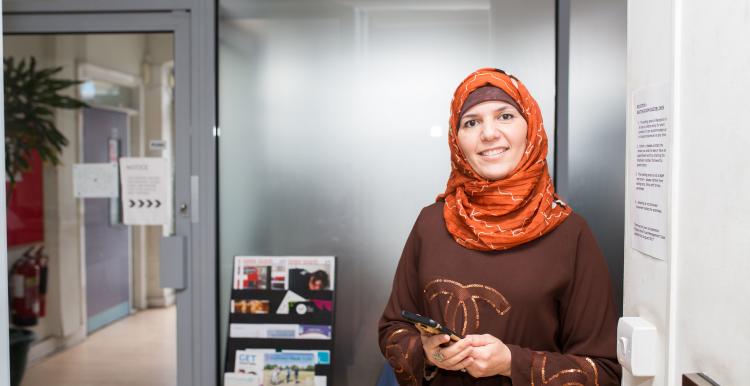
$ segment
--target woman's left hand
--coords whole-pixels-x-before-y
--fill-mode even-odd
[[[489,334],[471,335],[467,336],[472,342],[473,349],[470,355],[474,360],[466,369],[469,374],[476,378],[498,375],[510,376],[511,372],[511,353],[509,348],[499,339]]]

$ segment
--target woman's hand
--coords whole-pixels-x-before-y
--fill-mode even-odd
[[[450,342],[449,336],[444,334],[428,336],[423,334],[421,338],[426,360],[433,365],[445,370],[454,371],[465,369],[474,362],[470,355],[474,349],[471,340],[463,339],[446,347],[441,347],[441,345]]]
[[[511,353],[509,348],[499,339],[489,334],[481,335],[467,335],[462,341],[470,342],[474,349],[470,351],[470,356],[473,360],[466,368],[469,374],[476,378],[498,375],[511,376]]]

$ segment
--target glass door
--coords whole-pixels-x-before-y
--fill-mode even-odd
[[[145,113],[130,117],[128,154],[122,154],[126,147],[119,146],[118,190],[105,198],[121,195],[118,203],[123,225],[130,227],[131,283],[130,297],[132,307],[161,299],[163,304],[175,303],[172,320],[166,322],[166,331],[174,335],[168,360],[173,364],[166,378],[153,379],[146,384],[210,385],[215,379],[215,326],[212,310],[213,277],[204,262],[191,259],[194,246],[210,244],[212,238],[192,237],[194,229],[213,224],[209,216],[204,216],[204,223],[198,222],[198,177],[202,174],[190,154],[211,145],[213,139],[209,125],[209,136],[191,141],[194,123],[206,116],[207,104],[200,101],[213,96],[194,97],[189,91],[191,82],[199,78],[191,66],[190,24],[187,11],[101,14],[50,13],[4,15],[5,37],[25,37],[40,33],[60,39],[62,35],[74,33],[53,44],[27,45],[20,44],[21,50],[39,48],[48,54],[88,55],[88,63],[108,70],[127,61],[127,52],[134,47],[144,48],[146,52],[134,67],[122,73],[141,75],[142,87],[136,100],[143,101],[165,92],[158,81],[171,86],[172,103],[159,106],[167,117]],[[168,159],[150,170],[160,169],[166,184],[167,200],[134,200],[137,209],[168,206],[167,219],[157,223],[167,225],[159,227],[127,220],[131,202],[127,198],[152,182],[148,176],[129,173],[136,183],[129,185],[125,184],[124,162],[145,159],[148,164],[156,158]],[[65,314],[61,323],[63,331],[57,331],[67,339],[84,339],[85,333],[71,336],[71,330],[80,330],[81,320],[85,320],[84,295],[64,299],[79,302],[79,313]],[[63,245],[81,251],[85,230],[80,230],[80,217],[78,222],[64,222],[65,229],[72,233],[78,232],[78,238],[68,237]],[[70,190],[58,190],[71,197],[76,173],[67,168],[67,173],[58,172],[51,181],[69,186]],[[60,205],[69,219],[82,215],[85,205],[71,204],[69,200]],[[59,270],[85,278],[83,264],[61,265]],[[84,158],[75,151],[66,154],[65,163],[69,168]],[[169,44],[167,48],[149,40],[150,35],[168,36]],[[148,265],[154,259],[139,262],[137,256],[158,257],[158,270]],[[120,35],[141,35],[124,45],[117,45]],[[55,119],[73,119],[77,112],[55,112]],[[62,286],[68,285],[79,286],[70,291],[83,291],[82,283],[59,280]],[[115,206],[111,206],[107,222],[117,221]],[[80,132],[68,137],[72,144],[84,137]],[[172,139],[165,138],[165,124],[171,125]],[[204,289],[196,298],[191,282]],[[137,346],[143,350],[154,349],[153,344],[144,343]],[[107,106],[106,111],[123,111],[122,106]],[[82,38],[84,47],[69,42],[74,38]],[[165,320],[146,322],[147,326],[154,327]],[[160,338],[156,328],[146,337]],[[67,78],[75,79],[76,74],[64,73]],[[88,170],[84,175],[93,176],[97,171]],[[114,367],[100,367],[111,374]],[[105,327],[88,338],[103,334]],[[86,107],[102,107],[100,101]],[[141,366],[154,366],[152,362],[146,361]],[[32,346],[33,354],[43,349]],[[50,269],[53,269],[53,257],[50,253]],[[134,120],[153,121],[153,125]],[[168,54],[172,59],[161,60]],[[77,58],[71,62],[82,64]],[[83,165],[95,169],[97,165]],[[196,271],[193,266],[204,266]],[[141,381],[132,384],[145,384]]]

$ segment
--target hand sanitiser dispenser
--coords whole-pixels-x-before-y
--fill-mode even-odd
[[[638,317],[623,317],[619,319],[617,331],[617,357],[620,364],[629,372],[634,376],[655,376],[657,348],[657,330],[653,325],[642,318]]]

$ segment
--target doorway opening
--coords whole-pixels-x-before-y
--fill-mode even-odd
[[[175,290],[160,287],[160,239],[174,234],[173,197],[175,148],[174,101],[174,39],[172,33],[130,33],[126,34],[74,34],[4,35],[6,94],[15,82],[8,82],[9,69],[25,76],[38,76],[39,95],[56,95],[78,101],[82,105],[53,108],[46,114],[53,126],[44,133],[63,136],[52,140],[59,147],[58,166],[43,161],[47,147],[32,151],[25,171],[15,174],[12,185],[6,181],[8,196],[8,269],[24,261],[33,261],[41,272],[34,320],[17,320],[17,325],[33,332],[36,338],[29,351],[27,370],[22,385],[96,385],[114,382],[125,385],[176,385]],[[122,157],[162,158],[167,166],[167,199],[159,203],[167,212],[168,221],[160,225],[126,225],[117,164]],[[151,337],[150,344],[134,344],[126,351],[123,340],[136,335]],[[114,165],[114,179],[108,178],[90,165]],[[6,96],[6,116],[13,113],[12,98]],[[122,365],[132,362],[137,371],[127,371]],[[29,85],[28,81],[17,79],[17,85]],[[72,81],[64,88],[59,80]],[[56,94],[48,92],[58,86]]]

